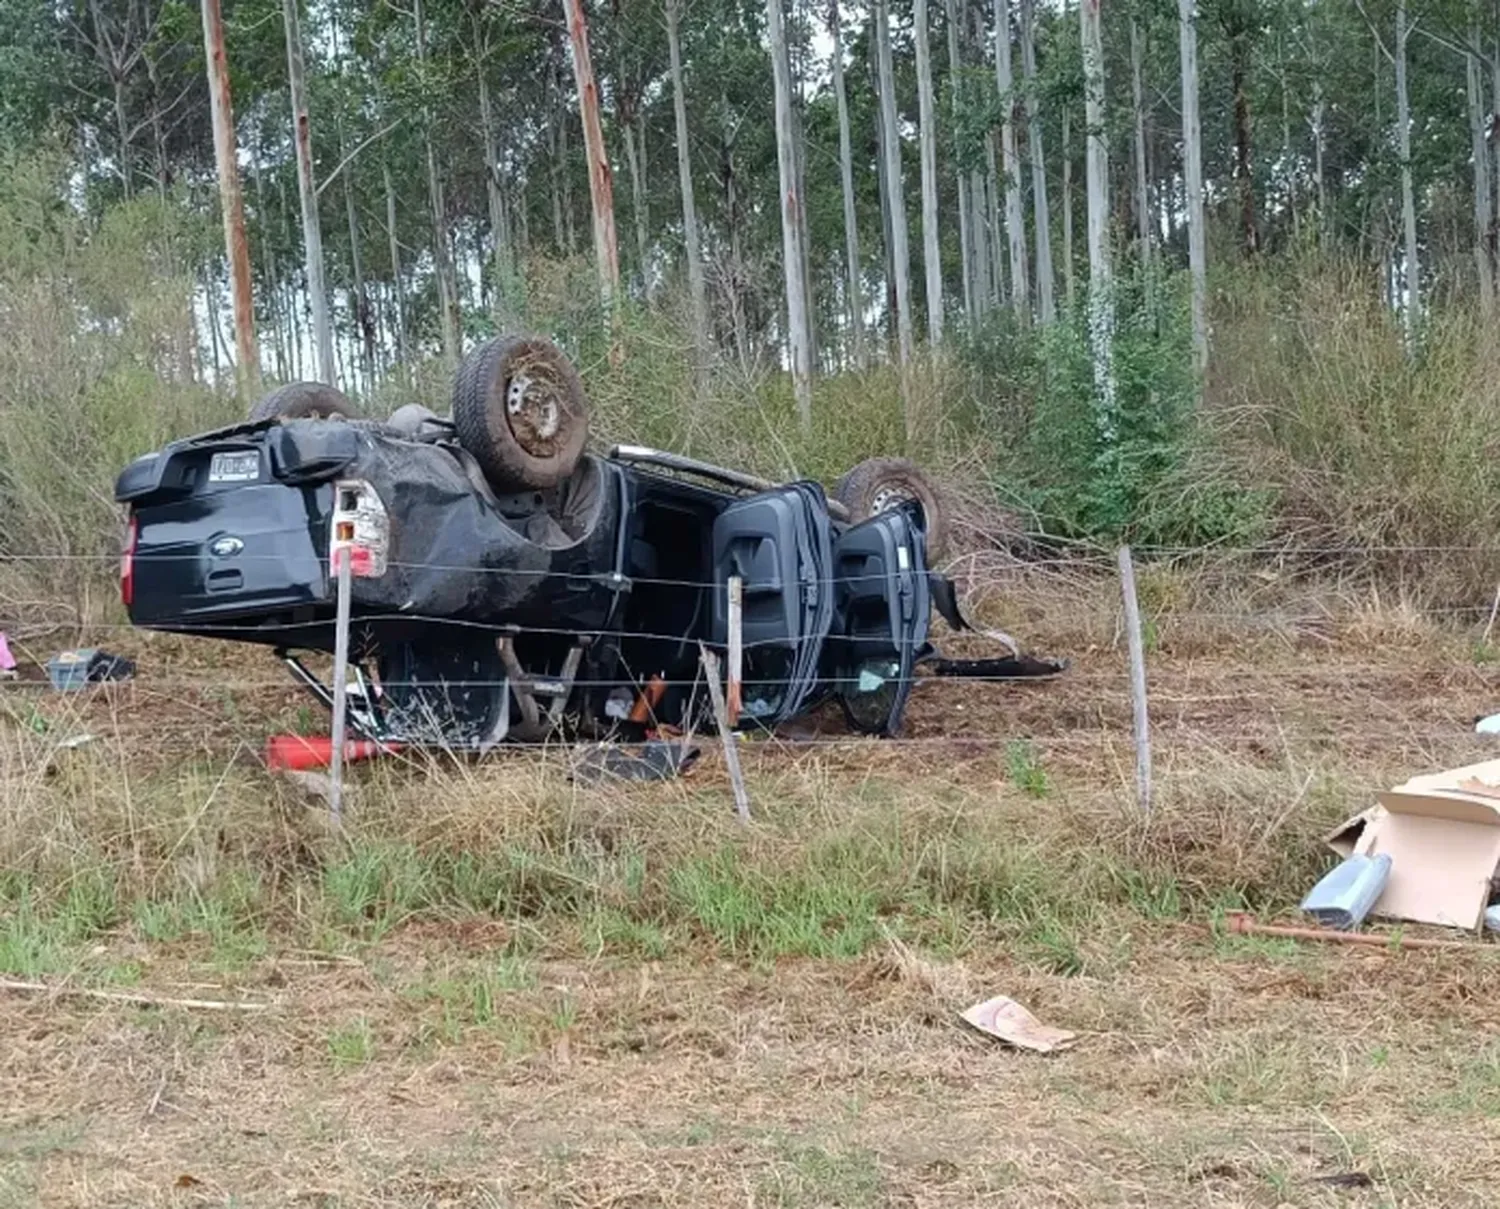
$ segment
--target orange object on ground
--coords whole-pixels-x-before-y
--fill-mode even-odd
[[[271,735],[267,741],[265,757],[267,765],[271,770],[301,770],[326,767],[332,762],[332,739],[328,736],[304,736],[292,734]],[[378,743],[372,740],[351,738],[346,740],[344,747],[344,759],[346,763],[369,758],[381,753],[399,750],[396,745]]]

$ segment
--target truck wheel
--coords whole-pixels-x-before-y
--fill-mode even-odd
[[[936,560],[945,550],[947,538],[946,515],[939,498],[927,476],[910,461],[904,458],[880,457],[865,460],[846,473],[834,487],[833,497],[849,509],[853,521],[857,523],[910,500],[916,500],[921,504],[926,526],[926,544],[930,560]]]
[[[260,398],[249,411],[248,420],[253,423],[274,419],[296,419],[340,417],[354,420],[358,414],[352,402],[340,391],[323,383],[313,382],[294,382],[281,387]]]
[[[581,380],[566,356],[550,341],[537,337],[507,336],[491,340],[472,351],[460,364],[453,390],[453,421],[460,445],[475,458],[491,483],[502,491],[551,488],[571,474],[582,456],[588,433],[588,406]]]

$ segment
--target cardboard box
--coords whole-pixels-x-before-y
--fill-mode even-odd
[[[1324,843],[1343,860],[1355,854],[1359,843],[1368,827],[1385,815],[1384,807],[1376,805],[1370,807],[1346,820],[1324,837]]]
[[[1354,837],[1352,852],[1368,855],[1389,854],[1392,860],[1391,877],[1371,913],[1385,918],[1473,929],[1480,927],[1500,858],[1500,759],[1417,777],[1378,795],[1379,805],[1350,820],[1326,838],[1337,849]]]

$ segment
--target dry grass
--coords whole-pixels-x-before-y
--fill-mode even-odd
[[[1215,934],[1204,925],[1232,902],[1285,912],[1324,862],[1317,836],[1380,785],[1484,751],[1468,725],[1500,695],[1500,674],[1471,636],[1355,591],[1166,568],[1146,572],[1159,805],[1147,821],[1132,806],[1128,706],[1111,581],[1086,572],[1013,571],[975,596],[985,617],[1077,661],[1068,679],[1044,686],[923,686],[903,745],[808,736],[745,750],[757,823],[737,829],[715,752],[684,782],[627,788],[573,786],[562,753],[519,752],[479,764],[361,767],[348,836],[329,834],[320,809],[258,767],[258,739],[299,711],[271,665],[199,644],[118,634],[143,671],[135,683],[74,700],[26,686],[1,690],[0,966],[16,975],[182,996],[271,999],[274,1010],[244,1020],[56,998],[0,996],[0,1206],[353,1205],[1110,1205],[1486,1205],[1498,1149],[1486,1119],[1500,1112],[1499,965],[1492,954],[1321,951]],[[1050,1059],[1007,1052],[957,1023],[966,1003],[1003,991],[1083,1040]],[[1368,1189],[1319,1182],[1338,1175],[1368,1177]],[[98,739],[73,750],[58,741],[84,730]]]

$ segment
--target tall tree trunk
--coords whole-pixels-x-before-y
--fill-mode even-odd
[[[1294,160],[1291,133],[1291,106],[1292,86],[1287,71],[1284,38],[1278,37],[1278,49],[1282,123],[1282,169],[1285,179],[1287,204],[1291,219],[1294,237],[1299,234],[1301,224],[1298,170]]]
[[[548,80],[547,127],[548,138],[550,194],[554,247],[559,257],[570,253],[571,249],[564,221],[563,183],[565,174],[565,142],[566,120],[563,108],[564,100],[560,75],[554,62],[549,68]]]
[[[1254,255],[1259,249],[1260,244],[1255,202],[1252,162],[1252,133],[1249,104],[1251,41],[1249,30],[1238,28],[1230,36],[1235,171],[1240,197],[1243,246],[1246,255]]]
[[[452,257],[445,196],[432,135],[432,114],[423,106],[423,131],[433,229],[434,262],[438,288],[442,346],[445,361],[451,364],[457,361],[461,347],[461,325]],[[427,59],[426,30],[423,0],[414,0],[413,13],[418,63],[424,72]]]
[[[1065,108],[1062,121],[1062,156],[1063,160],[1062,181],[1062,214],[1064,229],[1064,247],[1063,251],[1066,301],[1070,310],[1074,307],[1076,290],[1076,270],[1074,254],[1073,189],[1072,181],[1071,115]]]
[[[805,71],[798,71],[790,56],[793,41],[788,38],[788,64],[792,87],[792,106],[794,137],[796,197],[799,213],[802,288],[808,311],[807,336],[809,349],[808,358],[815,372],[819,363],[819,352],[817,337],[816,299],[813,288],[812,259],[808,233],[809,229],[807,205],[807,167],[805,113],[803,94],[803,79]],[[798,4],[797,0],[792,0],[790,13],[792,21],[796,21]]]
[[[1135,183],[1134,209],[1136,217],[1139,252],[1143,262],[1149,261],[1152,249],[1151,226],[1152,217],[1148,180],[1146,105],[1144,83],[1144,63],[1145,45],[1138,18],[1132,12],[1130,24]]]
[[[130,129],[125,98],[126,82],[123,76],[117,75],[112,82],[118,142],[119,172],[124,196],[128,201],[133,195],[133,173],[131,152]]]
[[[498,157],[499,135],[496,129],[487,69],[485,48],[482,43],[476,64],[481,134],[484,152],[489,233],[487,256],[493,286],[492,309],[497,327],[504,330],[517,319],[510,297],[514,275],[513,242],[509,226]],[[475,17],[475,41],[481,40],[479,20]]]
[[[832,84],[835,94],[839,126],[840,172],[847,271],[847,296],[848,318],[854,363],[860,370],[866,366],[864,299],[852,162],[852,136],[843,65],[843,49],[840,24],[839,0],[830,0],[828,10],[828,29],[833,44],[831,55]]]
[[[1039,316],[1043,324],[1051,324],[1055,318],[1055,278],[1051,246],[1050,215],[1043,137],[1044,124],[1040,112],[1035,45],[1034,0],[1020,0],[1020,38],[1031,170]]]
[[[225,55],[220,0],[202,0],[206,63],[210,91],[212,122],[227,257],[231,282],[236,344],[236,376],[242,398],[257,392],[260,386],[260,365],[255,326],[249,254],[239,176],[229,73]]]
[[[654,292],[649,262],[649,221],[643,175],[644,165],[644,131],[638,114],[632,114],[629,119],[622,112],[621,121],[632,193],[632,215],[641,285],[648,302],[652,299]]]
[[[1488,244],[1497,276],[1496,287],[1500,291],[1500,142],[1491,146],[1490,160],[1493,173],[1491,192],[1493,214],[1488,233]],[[1489,132],[1493,142],[1500,133],[1500,97],[1500,0],[1494,0],[1493,7],[1497,34],[1490,57],[1491,77],[1491,120]]]
[[[558,247],[564,247],[568,256],[577,255],[577,237],[572,190],[572,175],[570,171],[569,132],[570,128],[562,76],[562,61],[568,53],[559,39],[554,46],[554,86],[557,141],[553,161],[556,174],[554,187],[559,190],[564,241]]]
[[[996,289],[990,274],[990,247],[983,175],[979,170],[972,170],[961,183],[969,198],[970,230],[971,242],[970,255],[974,297],[974,315],[977,320],[987,315]]]
[[[889,23],[888,0],[874,0],[872,15],[876,45],[878,88],[882,130],[883,170],[890,210],[889,251],[895,301],[898,361],[902,368],[904,385],[906,368],[912,359],[913,341],[909,293],[909,251],[905,203]],[[908,436],[915,425],[909,397],[906,401]]]
[[[361,372],[366,393],[373,388],[375,371],[375,354],[377,335],[374,315],[369,300],[351,172],[348,168],[341,174],[350,247],[353,282],[352,311],[360,355]],[[345,161],[346,153],[341,122],[339,128],[340,162]]]
[[[1022,319],[1030,318],[1030,292],[1026,247],[1024,203],[1022,198],[1016,124],[1018,104],[1014,85],[1009,0],[995,0],[995,50],[997,82],[1002,108],[1002,154],[1005,184],[1005,211],[1011,275],[1011,303]]]
[[[993,179],[995,170],[993,155],[988,153],[985,169],[977,166],[969,172],[970,218],[973,243],[973,270],[977,309],[981,316],[987,315],[993,303],[1001,301],[1003,276],[994,273],[993,263],[1002,243],[1000,231],[992,227],[989,207],[987,181]],[[970,9],[968,0],[960,0],[960,18],[968,20],[969,43],[978,50],[978,57],[982,63],[985,57],[984,2],[980,0]]]
[[[1325,228],[1327,203],[1324,164],[1326,103],[1323,96],[1321,81],[1315,78],[1313,82],[1313,101],[1310,120],[1313,139],[1315,192],[1318,210],[1317,222],[1320,237]]]
[[[580,0],[564,0],[564,7],[572,49],[572,55],[589,176],[595,256],[605,310],[612,313],[618,298],[619,280],[618,250],[614,218],[612,174],[605,149],[597,88],[591,62],[587,30]]]
[[[152,117],[154,158],[154,175],[159,200],[165,201],[171,178],[171,171],[166,141],[165,129],[162,123],[160,110],[154,107]]]
[[[1482,66],[1476,51],[1472,50],[1466,55],[1467,79],[1467,95],[1473,165],[1474,252],[1478,289],[1482,314],[1487,318],[1493,316],[1495,301],[1495,285],[1489,238],[1492,208],[1490,166]],[[1471,47],[1481,46],[1478,22],[1476,18],[1471,24],[1469,37]]]
[[[695,347],[700,372],[705,368],[710,348],[709,321],[705,281],[691,164],[690,141],[681,58],[679,30],[680,0],[666,0],[667,27],[674,108],[678,168],[683,220],[685,258],[694,330]]]
[[[804,430],[811,429],[813,361],[812,324],[809,303],[801,187],[798,171],[797,131],[793,109],[792,82],[782,0],[767,0],[767,19],[773,70],[776,137],[787,317],[787,345],[799,417]]]
[[[405,310],[405,296],[398,235],[396,196],[388,163],[382,161],[382,171],[386,205],[386,219],[392,280],[395,322],[399,363],[403,370],[411,364]]]
[[[164,201],[171,177],[165,127],[163,121],[161,82],[157,58],[152,54],[145,54],[144,59],[151,88],[151,121],[154,169],[153,175],[155,179],[159,199]]]
[[[934,91],[929,40],[928,0],[914,0],[914,33],[918,91],[921,182],[925,278],[929,341],[933,347],[941,343],[944,314],[941,255],[938,228],[938,199],[936,123],[934,112]]]
[[[1101,25],[1100,0],[1081,0],[1079,8],[1082,45],[1087,133],[1086,150],[1087,225],[1090,270],[1089,291],[1089,333],[1094,366],[1097,427],[1101,444],[1108,449],[1119,439],[1113,353],[1115,315],[1109,237],[1107,135],[1105,125],[1105,81]]]
[[[298,0],[283,0],[283,10],[289,81],[304,248],[305,274],[319,380],[331,385],[336,383],[336,368],[330,319],[316,184],[313,165],[305,75],[305,62],[298,10]]]
[[[572,188],[573,178],[570,169],[569,137],[570,125],[566,113],[560,113],[558,131],[559,140],[558,163],[559,178],[561,186],[561,199],[567,254],[574,257],[578,252],[578,237]]]
[[[215,387],[219,384],[223,361],[227,355],[219,325],[220,308],[216,282],[215,282],[206,263],[200,267],[202,286],[204,294],[204,308],[208,323]]]
[[[250,167],[255,195],[255,209],[260,225],[260,255],[262,279],[272,285],[262,298],[267,314],[267,328],[270,341],[268,357],[274,368],[274,377],[286,380],[287,354],[281,342],[281,329],[274,283],[280,280],[273,248],[276,241],[267,237],[267,216],[270,212],[267,205],[260,154],[252,153],[250,157]],[[230,361],[227,340],[224,347],[226,363]]]
[[[978,315],[974,286],[971,193],[967,175],[961,167],[955,167],[955,181],[959,212],[959,229],[964,313],[966,321],[972,326]],[[955,0],[944,0],[950,89],[952,102],[952,116],[955,129],[961,114],[961,101],[959,90],[963,66],[960,45],[960,22]]]
[[[986,138],[986,156],[987,174],[984,181],[991,233],[990,246],[990,271],[996,303],[1002,304],[1009,300],[1014,307],[1014,281],[1007,283],[1005,264],[1007,243],[1005,222],[1002,216],[1001,179],[998,165],[1000,158],[995,134],[992,130]],[[1024,254],[1021,262],[1024,268]]]
[[[1183,140],[1183,166],[1187,216],[1193,336],[1199,375],[1207,368],[1209,349],[1206,283],[1206,235],[1202,167],[1202,135],[1199,101],[1195,0],[1178,0]]]
[[[885,310],[887,318],[885,334],[886,355],[890,357],[893,345],[897,340],[897,318],[896,271],[893,250],[893,207],[887,171],[886,132],[883,107],[881,103],[882,89],[878,50],[879,40],[872,22],[870,33],[869,64],[872,74],[871,86],[876,102],[874,109],[877,158],[877,180],[881,214],[882,252]]]
[[[741,221],[734,153],[737,127],[730,127],[727,120],[730,112],[727,96],[721,91],[721,111],[727,119],[721,130],[721,167],[723,184],[725,221],[728,229],[730,253],[725,279],[724,294],[730,311],[737,358],[743,373],[749,374],[753,361],[743,284],[746,276],[741,234]]]
[[[1404,278],[1403,311],[1408,345],[1415,345],[1422,310],[1421,277],[1414,190],[1411,166],[1410,113],[1407,77],[1407,42],[1410,28],[1407,16],[1406,0],[1397,0],[1394,56],[1396,99],[1397,145],[1400,166],[1405,268]]]

